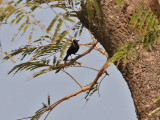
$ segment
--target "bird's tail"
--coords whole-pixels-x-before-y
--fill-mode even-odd
[[[67,61],[67,60],[69,56],[68,53],[63,60],[63,61]]]

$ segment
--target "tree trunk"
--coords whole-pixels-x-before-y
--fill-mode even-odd
[[[160,96],[160,45],[157,45],[155,51],[149,52],[142,50],[140,60],[138,66],[135,65],[135,59],[130,60],[124,68],[121,62],[118,68],[121,72],[129,87],[134,103],[136,110],[137,116],[139,120],[160,120],[160,117],[149,117],[149,113],[160,106],[160,101],[156,102],[157,103],[154,102],[156,97]],[[143,1],[141,0],[127,0],[120,5],[120,7],[116,7],[114,1],[112,0],[98,0],[99,5],[101,9],[101,18],[99,19],[96,17],[92,20],[90,24],[89,23],[87,17],[87,11],[84,4],[82,2],[82,9],[81,11],[77,13],[80,20],[85,27],[90,30],[97,40],[98,40],[108,53],[110,57],[113,56],[114,52],[117,48],[119,46],[129,41],[131,41],[135,40],[138,36],[138,34],[134,30],[129,27],[129,22],[133,12],[136,8],[139,3]],[[159,5],[159,1],[157,0],[152,0],[155,1],[149,0],[144,1],[150,6],[154,7],[158,14],[160,8]]]

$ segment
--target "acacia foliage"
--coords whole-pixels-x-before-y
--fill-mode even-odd
[[[23,70],[29,70],[31,71],[38,68],[41,68],[41,71],[34,73],[34,77],[36,77],[41,74],[48,72],[46,71],[57,70],[53,68],[54,65],[56,67],[63,64],[62,60],[64,53],[74,38],[81,36],[82,32],[84,28],[83,26],[77,18],[76,12],[81,9],[80,8],[80,4],[83,2],[93,8],[88,8],[88,15],[93,14],[93,10],[94,8],[98,16],[100,14],[100,10],[98,6],[98,4],[96,0],[85,1],[77,0],[76,1],[68,0],[17,0],[19,1],[14,0],[8,1],[10,2],[5,1],[1,4],[0,11],[0,25],[11,24],[16,24],[18,27],[19,25],[18,30],[16,34],[14,35],[12,40],[16,39],[18,35],[23,35],[27,32],[29,32],[28,37],[28,44],[17,49],[13,50],[9,53],[6,53],[5,60],[9,60],[8,59],[12,60],[13,57],[17,55],[21,55],[20,59],[21,61],[25,59],[26,57],[30,56],[30,59],[26,62],[17,65],[8,73],[10,73],[14,71],[16,73]],[[52,19],[46,28],[42,25],[41,26],[41,22],[37,19],[35,15],[35,11],[41,9],[45,9],[45,8],[49,9],[54,13]],[[35,31],[38,27],[39,28],[46,33],[42,35],[38,38],[40,39],[32,40],[32,36],[33,36]],[[75,61],[74,66],[79,65],[81,64]],[[52,68],[48,67],[46,66],[52,66]],[[89,20],[93,18],[89,17]]]

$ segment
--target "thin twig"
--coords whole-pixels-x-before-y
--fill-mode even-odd
[[[83,87],[79,90],[69,95],[68,95],[56,102],[47,109],[48,110],[46,111],[51,110],[61,103],[62,102],[74,96],[78,95],[78,94],[86,91],[90,89],[91,87],[91,85],[89,85],[84,87]]]
[[[91,84],[91,88],[90,88],[88,93],[85,98],[87,98],[92,88],[97,82],[98,80],[105,71],[105,70],[108,66],[107,60],[101,69],[100,69],[96,77],[92,83]]]
[[[82,67],[90,69],[97,71],[100,71],[98,70],[97,69],[85,66],[71,66],[74,67]],[[104,73],[106,73],[106,75],[109,75],[107,71],[105,69]]]
[[[1,39],[0,42],[0,59],[4,58],[3,57],[3,53],[4,53],[2,49]]]
[[[62,71],[71,77],[77,84],[81,89],[82,87],[78,82],[77,80],[73,78],[74,77],[69,74],[69,73],[62,69]]]
[[[92,41],[95,41],[95,39],[89,30],[88,31],[91,37]]]
[[[45,118],[43,119],[46,120],[51,111],[51,109],[47,114]]]
[[[94,49],[98,51],[104,55],[109,59],[109,55],[108,54],[105,50],[101,48],[97,45],[96,45]],[[79,44],[87,47],[91,47],[88,45],[92,45],[93,42],[89,42],[91,43],[83,44]]]
[[[85,66],[71,66],[74,67],[81,67],[91,69],[96,71],[100,71],[98,70],[97,69]]]
[[[106,73],[99,83],[98,88],[98,92],[100,98],[100,94],[99,90],[101,83],[106,76],[107,75]]]
[[[22,119],[16,119],[18,120],[22,120],[32,118],[34,116],[29,116],[31,117],[20,118]]]

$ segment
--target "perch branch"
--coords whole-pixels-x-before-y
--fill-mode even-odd
[[[53,66],[52,70],[59,69],[72,65],[75,61],[84,56],[92,51],[93,48],[94,50],[94,48],[98,42],[99,41],[94,41],[91,47],[86,51],[80,55],[76,57],[70,61],[62,65],[55,67]]]

